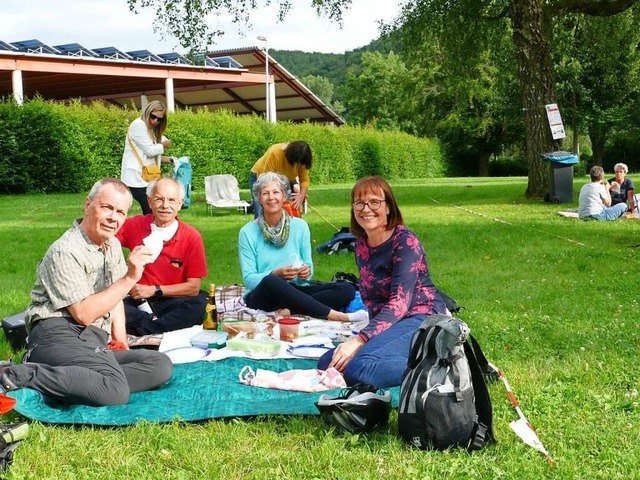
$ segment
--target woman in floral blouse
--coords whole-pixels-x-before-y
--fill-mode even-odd
[[[436,313],[444,314],[446,309],[429,275],[427,257],[417,236],[403,224],[403,219],[390,187],[386,181],[379,177],[366,177],[359,180],[352,189],[351,231],[358,239],[355,252],[360,276],[360,290],[363,301],[368,310],[370,321],[356,336],[327,353],[319,360],[318,367],[322,369],[334,367],[343,373],[347,384],[366,383],[382,388],[400,385],[402,375],[406,367],[412,336],[427,316]]]

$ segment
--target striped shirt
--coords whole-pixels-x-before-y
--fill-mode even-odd
[[[51,245],[37,267],[36,274],[36,281],[31,293],[31,302],[27,310],[25,321],[29,331],[41,320],[49,318],[72,317],[66,307],[105,289],[125,274],[127,268],[120,243],[115,237],[108,240],[103,248],[95,244],[79,226],[82,219],[78,219],[60,238]],[[111,322],[110,313],[95,320],[92,324],[109,332]]]

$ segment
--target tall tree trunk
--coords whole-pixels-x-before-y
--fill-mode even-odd
[[[574,123],[573,128],[573,147],[572,152],[579,156],[580,156],[579,134],[579,129],[578,131],[577,123]]]
[[[489,177],[489,160],[492,152],[483,150],[480,152],[479,161],[478,177]]]
[[[547,22],[541,0],[510,0],[509,13],[512,25],[514,42],[518,64],[518,75],[520,82],[521,101],[524,112],[528,174],[528,185],[525,193],[526,197],[543,197],[547,191],[547,164],[540,160],[541,154],[555,150],[547,119],[545,105],[553,102],[554,92],[551,51],[548,36],[551,27]]]
[[[606,140],[606,131],[598,125],[591,125],[589,128],[589,135],[591,142],[593,155],[592,160],[592,164],[594,165],[603,166],[604,151]]]
[[[579,134],[578,119],[577,121],[578,116],[577,101],[575,92],[574,91],[572,96],[573,104],[572,122],[573,140],[573,151],[576,155],[580,156]]]

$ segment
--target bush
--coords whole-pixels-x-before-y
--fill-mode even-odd
[[[527,176],[528,170],[527,162],[524,158],[520,158],[513,156],[501,156],[497,158],[489,160],[489,177]]]
[[[607,172],[613,172],[613,168],[616,163],[625,163],[628,167],[630,172],[636,172],[640,171],[640,140],[637,135],[630,134],[626,132],[612,135],[605,147],[603,166]]]
[[[170,114],[166,136],[172,140],[172,148],[166,154],[191,157],[194,190],[202,189],[206,175],[229,173],[235,175],[242,187],[247,187],[249,171],[257,159],[274,143],[302,140],[309,142],[313,153],[312,183],[323,184],[353,181],[360,176],[378,174],[390,180],[442,176],[444,169],[439,143],[434,140],[418,138],[395,132],[385,132],[348,126],[337,127],[308,123],[294,124],[289,122],[269,123],[256,116],[241,116],[222,110],[212,113],[205,109],[178,111]],[[77,102],[62,104],[37,99],[29,100],[21,107],[9,99],[0,101],[0,122],[3,126],[3,135],[0,139],[0,192],[11,193],[42,192],[86,192],[98,178],[119,177],[122,154],[128,126],[140,113],[136,108],[120,108],[100,103],[88,105]]]
[[[20,129],[22,110],[18,108],[9,101],[0,103],[0,122],[3,126],[3,133],[0,137],[0,192],[5,193],[23,193],[29,191],[29,175],[27,169],[20,166],[21,159],[21,146]]]

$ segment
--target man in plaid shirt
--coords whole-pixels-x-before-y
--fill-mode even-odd
[[[172,377],[172,365],[167,355],[154,351],[128,349],[122,300],[141,277],[145,265],[153,259],[150,249],[143,246],[134,249],[126,262],[119,241],[114,237],[124,222],[132,202],[132,197],[127,187],[119,179],[104,179],[95,183],[85,201],[83,218],[75,220],[72,226],[50,247],[37,267],[36,277],[25,319],[29,335],[25,363],[0,367],[0,393],[27,387],[66,404],[83,404],[96,406],[124,404],[128,402],[130,393],[157,388]]]

